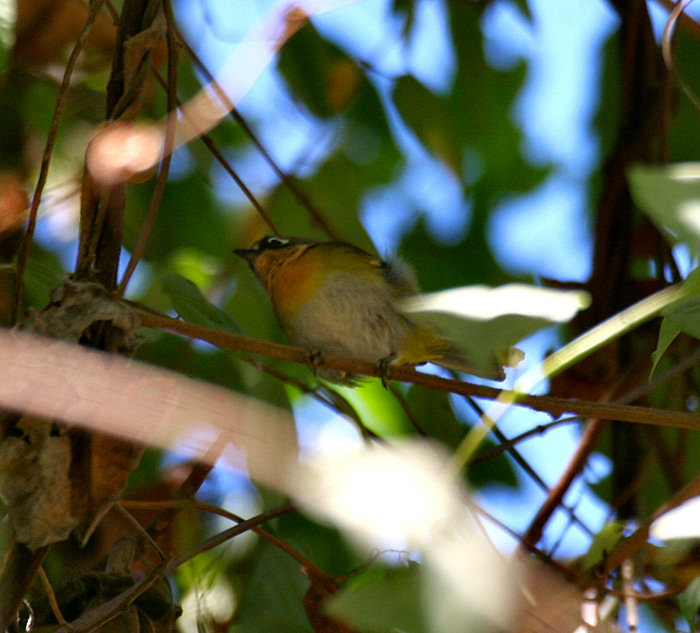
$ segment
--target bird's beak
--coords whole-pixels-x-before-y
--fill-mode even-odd
[[[233,253],[240,257],[244,259],[250,264],[252,264],[253,258],[259,252],[252,249],[233,249]]]

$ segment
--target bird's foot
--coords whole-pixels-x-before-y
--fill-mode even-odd
[[[313,350],[309,352],[309,357],[311,364],[311,366],[314,376],[318,376],[319,368],[322,358],[322,352],[319,350]]]
[[[382,385],[385,389],[388,389],[389,381],[389,373],[392,362],[395,360],[396,356],[397,355],[393,354],[389,356],[384,358],[379,361],[377,366],[379,371],[381,372],[380,376]]]

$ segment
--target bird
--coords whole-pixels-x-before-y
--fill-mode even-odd
[[[246,261],[270,297],[272,306],[283,333],[290,343],[307,349],[314,363],[315,373],[337,384],[356,385],[358,377],[347,372],[318,366],[318,359],[327,356],[350,358],[374,363],[382,369],[382,383],[386,386],[389,366],[414,365],[430,362],[455,370],[476,373],[447,340],[431,329],[415,321],[398,307],[401,300],[417,295],[418,289],[412,269],[400,260],[386,261],[346,242],[338,241],[320,241],[307,238],[267,235],[246,249],[234,249],[234,253]],[[487,378],[504,379],[503,368],[499,364]]]

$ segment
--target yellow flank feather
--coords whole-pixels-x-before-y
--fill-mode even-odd
[[[401,342],[401,346],[394,364],[399,365],[415,365],[431,361],[439,362],[439,360],[449,349],[449,344],[439,336],[430,330],[420,326],[414,326]]]

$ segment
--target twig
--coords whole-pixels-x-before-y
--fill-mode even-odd
[[[700,430],[700,416],[695,412],[672,411],[648,407],[574,400],[550,396],[534,396],[528,395],[518,399],[518,404],[559,416],[565,413],[572,413],[585,417],[696,430]],[[139,313],[141,321],[145,327],[169,331],[208,342],[219,347],[252,353],[313,366],[308,351],[302,348],[249,338],[244,336],[212,330],[167,317],[144,313]],[[496,399],[504,390],[421,373],[408,366],[389,368],[389,378],[419,385],[433,390],[489,399]],[[354,374],[378,377],[382,377],[382,369],[372,363],[353,359],[345,359],[323,356],[316,364],[333,369],[340,369]]]
[[[392,384],[388,384],[388,389],[398,403],[413,426],[418,434],[425,437],[429,435],[425,430],[409,406],[404,397]]]
[[[214,505],[192,499],[173,499],[164,501],[152,501],[124,500],[120,502],[124,509],[145,510],[163,510],[174,509],[179,510],[189,507],[193,507],[201,511],[208,512],[231,520],[239,524],[247,521],[236,514]],[[321,577],[327,576],[323,571],[288,545],[262,528],[253,525],[250,530],[279,548],[302,565]]]
[[[43,547],[34,552],[23,544],[15,541],[4,556],[0,570],[0,631],[6,631],[14,621],[18,607],[32,582],[37,571],[49,547]]]
[[[316,577],[324,579],[330,579],[331,577],[313,563],[283,541],[262,528],[258,527],[252,527],[251,531],[263,538],[298,562],[302,566],[307,569]],[[229,519],[239,524],[243,523],[245,519],[231,512],[210,504],[195,501],[195,505],[198,509],[216,514]]]
[[[38,179],[32,198],[26,232],[18,253],[16,282],[12,300],[11,321],[14,325],[18,320],[24,284],[24,275],[35,230],[41,197],[45,186],[61,117],[67,100],[72,75],[86,40],[101,7],[105,0],[91,0],[86,22],[72,50],[66,65],[41,161]]]
[[[547,494],[551,494],[550,488],[529,463],[522,455],[516,447],[511,445],[507,450],[511,457],[536,484],[542,490]],[[576,524],[585,532],[592,535],[590,528],[580,519],[576,515],[574,509],[564,503],[562,498],[561,507],[569,516],[572,521]],[[498,426],[494,425],[490,430],[501,444],[506,444],[508,440]],[[484,412],[472,398],[467,398],[477,413],[483,418]]]
[[[664,28],[662,39],[662,51],[665,64],[668,69],[673,75],[681,88],[695,109],[700,113],[700,101],[691,88],[685,81],[678,70],[676,66],[673,54],[673,43],[676,24],[683,15],[686,8],[693,0],[680,0],[673,8]]]
[[[534,547],[541,538],[544,527],[555,510],[562,504],[564,496],[569,489],[573,481],[580,473],[596,445],[598,438],[609,425],[609,420],[594,419],[585,429],[575,453],[568,463],[564,474],[560,477],[523,536],[521,541]]]
[[[307,194],[300,189],[295,182],[277,163],[247,123],[236,107],[231,103],[229,114],[245,133],[275,174],[303,207],[307,209],[314,222],[318,224],[327,235],[333,239],[339,239],[338,236],[320,211]],[[218,83],[216,79],[196,53],[183,38],[188,53],[210,83],[219,98],[227,103],[228,97]]]
[[[123,501],[117,501],[113,507],[120,512],[125,519],[134,526],[141,538],[145,539],[157,553],[162,561],[166,558],[165,554],[154,540],[143,527],[126,508]]]
[[[44,588],[52,612],[58,623],[63,626],[69,626],[60,609],[55,593],[45,572],[42,565],[40,565],[37,570],[37,574]]]
[[[129,261],[117,290],[117,295],[122,296],[133,273],[145,250],[164,193],[172,158],[176,119],[168,116],[166,123],[163,157],[147,212]],[[172,112],[176,110],[178,104],[177,93],[177,80],[179,49],[179,42],[177,38],[172,11],[169,0],[162,0],[163,9],[167,23],[166,37],[168,56],[167,109]]]
[[[469,460],[468,465],[469,466],[497,457],[516,445],[529,438],[536,435],[543,435],[553,428],[561,425],[579,423],[581,422],[581,416],[571,416],[573,417],[562,418],[554,420],[546,424],[541,424],[531,428],[516,436],[500,443],[475,455]]]
[[[201,553],[209,550],[261,524],[289,513],[295,510],[294,504],[288,503],[281,506],[263,512],[250,519],[243,521],[235,526],[207,540],[195,549],[181,554],[173,559],[164,570],[164,574],[170,573],[183,564]]]
[[[89,610],[72,622],[55,630],[53,633],[80,633],[95,630],[116,617],[132,604],[136,599],[162,578],[167,563],[163,562],[148,575],[139,582],[102,604]]]
[[[700,24],[690,16],[685,13],[682,13],[679,20],[679,24],[695,39],[700,43]],[[657,0],[657,4],[658,4],[670,12],[674,10],[678,6],[678,2],[675,0]]]

